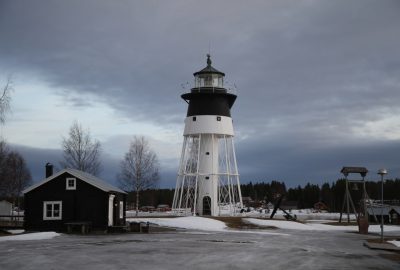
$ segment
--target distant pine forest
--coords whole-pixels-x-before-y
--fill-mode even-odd
[[[287,189],[285,183],[278,181],[249,183],[241,185],[242,197],[250,197],[253,202],[250,206],[257,207],[263,202],[266,203],[270,202],[274,203],[278,195],[285,195],[284,200],[297,204],[297,208],[301,209],[306,208],[313,208],[314,204],[318,202],[322,202],[328,207],[328,211],[333,212],[340,212],[342,206],[345,189],[345,179],[340,179],[333,183],[325,183],[321,185],[307,183],[305,186],[299,186]],[[171,206],[175,189],[150,189],[141,192],[140,197],[140,206],[156,206],[160,204],[167,204]],[[384,185],[384,198],[386,204],[395,203],[400,201],[400,178],[393,180],[385,180]],[[373,200],[381,200],[381,181],[375,182],[366,181],[366,188],[369,198]],[[360,183],[356,186],[350,183],[349,188],[352,198],[356,204],[360,201],[362,194],[362,187]],[[135,198],[135,193],[129,193],[128,198],[128,202],[133,203]]]

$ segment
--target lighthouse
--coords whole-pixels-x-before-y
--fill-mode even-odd
[[[207,55],[207,66],[203,69],[194,73],[194,87],[187,93],[181,95],[182,99],[187,102],[188,106],[183,136],[184,137],[172,208],[175,213],[183,215],[209,215],[213,216],[228,215],[234,215],[243,207],[233,137],[234,137],[233,122],[231,115],[231,109],[237,97],[229,88],[225,88],[224,83],[225,74],[213,67],[210,55]]]

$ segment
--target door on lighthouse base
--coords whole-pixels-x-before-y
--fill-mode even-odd
[[[211,215],[211,198],[208,196],[204,196],[203,199],[203,215]]]

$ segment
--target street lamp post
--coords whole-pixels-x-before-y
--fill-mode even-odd
[[[388,174],[386,169],[380,169],[379,168],[378,173],[381,177],[381,227],[381,242],[385,241],[384,240],[384,226],[383,209],[384,205],[383,198],[383,185],[384,179],[383,181],[384,175]]]

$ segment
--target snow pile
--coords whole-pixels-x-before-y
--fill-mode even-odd
[[[14,230],[5,230],[9,233],[14,234],[20,234],[26,231],[22,229],[16,229]]]
[[[226,229],[225,223],[217,220],[207,218],[191,216],[186,217],[170,218],[128,218],[127,221],[132,222],[149,222],[160,226],[177,228],[186,229],[200,230],[207,231],[222,231]]]
[[[24,234],[9,236],[0,237],[0,242],[3,241],[15,241],[34,240],[42,240],[51,239],[55,237],[60,235],[60,234],[53,232],[40,232],[38,233],[34,233]]]
[[[279,220],[264,220],[252,218],[245,218],[244,221],[248,223],[253,224],[260,226],[271,226],[282,229],[297,230],[320,231],[358,231],[358,226],[338,225],[334,225],[311,223],[307,223],[305,224],[298,222]],[[380,232],[380,225],[369,225],[369,232],[376,233]],[[396,231],[400,231],[400,226],[393,226],[387,225],[385,227],[385,231],[389,231],[391,232]]]
[[[244,233],[260,234],[267,235],[273,235],[288,236],[288,234],[262,231],[258,230],[232,230],[228,228],[224,222],[209,218],[200,217],[196,216],[187,216],[189,217],[167,218],[145,218],[141,217],[137,218],[128,218],[127,221],[130,222],[147,222],[161,226],[165,227],[169,227],[183,229],[216,232]]]
[[[392,244],[396,246],[396,247],[400,247],[400,241],[394,240],[392,241],[387,241],[387,242]]]
[[[295,209],[288,211],[291,215],[296,215],[297,219],[298,220],[305,221],[311,219],[330,220],[330,221],[334,220],[338,220],[340,216],[340,213],[318,212],[312,209]],[[269,218],[272,212],[272,210],[268,211],[270,212],[265,212],[265,209],[263,209],[260,214],[260,211],[255,210],[248,212],[243,213],[242,215],[250,218],[251,217],[258,218],[256,217],[263,218]],[[274,217],[283,219],[286,214],[281,210],[277,210],[277,211]],[[350,214],[350,220],[354,221],[356,220],[356,216],[354,214]],[[342,217],[347,219],[347,214],[343,214],[343,216]]]
[[[170,211],[160,212],[156,211],[150,212],[147,212],[139,211],[138,214],[139,217],[148,217],[157,216],[157,217],[161,216],[166,217],[170,216],[174,216],[177,214]],[[134,210],[130,210],[126,211],[126,217],[129,218],[135,218],[136,216],[136,211]]]
[[[285,234],[274,232],[268,232],[260,230],[233,230],[228,228],[224,222],[209,218],[194,216],[186,216],[188,217],[166,218],[156,218],[148,217],[128,218],[127,222],[147,222],[165,227],[194,230],[220,232],[232,232],[266,234],[284,235]],[[244,222],[262,227],[274,227],[282,229],[292,230],[315,231],[343,231],[358,232],[358,226],[350,225],[352,226],[344,225],[332,225],[317,223],[303,223],[291,221],[279,220],[270,220],[251,218],[243,218]],[[392,232],[400,232],[400,226],[390,226],[385,226],[385,231]],[[376,233],[380,232],[380,225],[369,225],[369,232]]]
[[[313,230],[313,228],[308,224],[303,224],[298,222],[275,220],[264,220],[252,218],[244,218],[243,221],[247,223],[253,224],[259,226],[266,226],[264,227],[270,226],[282,229],[297,230]]]

